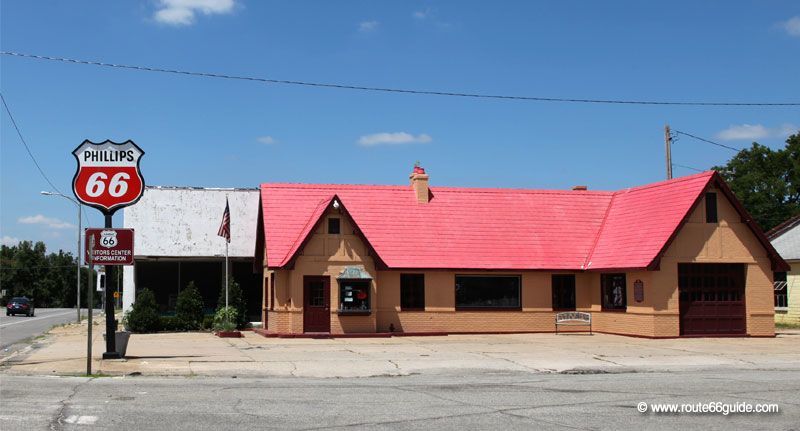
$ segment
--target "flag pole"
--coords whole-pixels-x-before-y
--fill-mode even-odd
[[[229,306],[229,246],[231,233],[230,230],[230,212],[229,207],[228,194],[226,194],[226,205],[221,225],[217,234],[225,239],[225,278],[224,276],[225,284],[225,321],[229,324],[229,320],[227,310]]]
[[[228,288],[229,284],[228,277],[229,270],[228,261],[228,253],[229,245],[227,241],[226,240],[225,269],[225,281],[226,297],[225,295],[226,301],[226,309],[228,306]]]
[[[229,245],[230,232],[227,234],[229,235],[226,239],[225,262],[225,291],[226,305],[225,303],[226,309],[226,316],[228,316],[227,309],[229,305],[229,279],[228,281],[229,273],[229,264],[228,260],[229,250]],[[226,193],[226,209],[229,209],[228,196]]]

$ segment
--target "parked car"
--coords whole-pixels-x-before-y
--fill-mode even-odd
[[[35,313],[34,304],[33,300],[25,297],[14,297],[7,303],[6,316],[20,314],[24,314],[29,317],[33,317]]]

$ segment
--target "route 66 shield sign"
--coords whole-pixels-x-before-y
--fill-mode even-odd
[[[105,230],[101,232],[99,244],[103,247],[108,248],[113,248],[118,244],[117,235],[116,231],[112,230]]]
[[[107,140],[101,143],[96,143],[86,140],[72,152],[78,164],[77,171],[73,179],[73,193],[82,203],[96,208],[107,215],[111,215],[120,208],[134,204],[140,199],[144,191],[145,183],[139,168],[139,163],[144,151],[133,142],[129,140],[122,143],[117,143]]]

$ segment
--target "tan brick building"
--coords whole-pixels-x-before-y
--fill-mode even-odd
[[[263,320],[267,336],[451,333],[553,332],[556,312],[571,310],[591,312],[594,331],[645,337],[774,335],[773,272],[787,267],[717,173],[710,172],[613,192],[591,191],[581,187],[566,191],[430,187],[427,173],[416,167],[409,186],[373,186],[294,184],[262,184],[255,260],[264,268]]]

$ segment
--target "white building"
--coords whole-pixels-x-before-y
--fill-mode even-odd
[[[206,309],[210,311],[216,308],[219,291],[224,287],[225,269],[225,239],[217,235],[225,208],[226,196],[230,205],[231,221],[231,242],[229,246],[229,273],[242,287],[247,303],[248,313],[252,320],[260,320],[262,290],[260,273],[254,273],[253,261],[259,205],[259,189],[222,189],[179,187],[147,187],[140,201],[134,205],[124,209],[124,227],[135,229],[134,240],[135,265],[124,267],[123,288],[123,309],[128,311],[136,299],[136,291],[147,288],[153,291],[162,313],[174,312],[176,296],[189,282],[194,282],[203,296]],[[260,271],[262,266],[256,265],[254,271]]]
[[[788,273],[774,273],[775,287],[775,314],[776,322],[800,323],[800,216],[796,216],[773,229],[767,234],[773,246],[783,258],[792,267]]]

